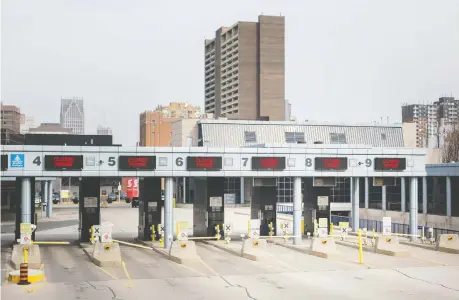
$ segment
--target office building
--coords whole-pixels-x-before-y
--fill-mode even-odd
[[[205,39],[205,113],[212,113],[217,117],[225,117],[233,119],[284,121],[286,116],[285,111],[285,19],[281,16],[266,16],[260,15],[257,22],[246,22],[240,21],[229,27],[222,27],[217,30],[214,39]]]
[[[159,106],[153,111],[146,111],[140,114],[140,126],[139,146],[167,147],[171,145],[172,137],[172,133],[171,122],[183,119],[191,119],[200,118],[202,113],[200,107],[177,102],[171,102],[169,106]]]
[[[61,98],[60,124],[65,128],[70,128],[73,134],[85,134],[85,124],[84,113],[83,98],[74,97],[72,98]]]
[[[458,126],[459,122],[459,100],[456,100],[452,97],[441,97],[439,100],[430,104],[407,104],[402,106],[402,119],[403,123],[414,123],[416,126],[416,130],[411,132],[416,136],[412,138],[416,140],[416,147],[441,148],[444,142],[444,138],[448,132]]]
[[[34,128],[38,126],[35,123],[34,117],[30,116],[26,116],[25,114],[21,114],[20,123],[20,133],[23,134],[28,133],[31,128]]]
[[[112,135],[112,129],[110,127],[106,126],[98,126],[97,131],[97,135]]]
[[[14,133],[20,133],[21,115],[20,110],[21,109],[16,106],[12,105],[3,105],[2,103],[1,108],[1,123],[2,121],[1,127],[2,129],[6,129],[11,132]]]

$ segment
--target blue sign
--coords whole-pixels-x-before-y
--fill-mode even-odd
[[[24,168],[24,154],[10,154],[10,168]]]

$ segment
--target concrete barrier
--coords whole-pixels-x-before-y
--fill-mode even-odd
[[[101,267],[120,266],[122,265],[122,260],[120,247],[118,243],[102,243],[97,240],[93,246],[93,250],[91,255],[91,259],[96,265]]]
[[[440,234],[437,242],[436,249],[437,251],[450,253],[459,254],[459,235],[457,234]]]
[[[310,247],[310,254],[318,257],[325,258],[330,258],[338,254],[336,247],[336,244],[333,238],[322,238],[318,237],[312,239]]]
[[[378,236],[377,238],[376,236],[376,241],[375,252],[379,254],[382,254],[391,256],[402,257],[406,257],[410,256],[410,254],[408,250],[402,246],[401,246],[399,242],[399,238],[396,236]]]
[[[200,257],[197,255],[195,242],[193,241],[176,241],[172,242],[171,247],[169,251],[169,259],[177,263],[183,264],[184,263],[191,261],[199,261]]]
[[[13,245],[13,249],[11,259],[11,263],[14,269],[18,269],[20,268],[20,264],[24,262],[24,247],[28,247],[28,267],[31,269],[39,269],[41,265],[41,255],[40,250],[38,245],[23,245],[19,244],[17,245]]]
[[[241,256],[248,259],[256,261],[262,261],[266,259],[270,256],[267,252],[263,251],[266,249],[267,245],[267,241],[264,239],[255,239],[250,238],[243,240],[243,242],[241,252]]]

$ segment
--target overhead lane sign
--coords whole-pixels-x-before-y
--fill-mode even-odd
[[[128,170],[151,171],[156,169],[156,156],[119,156],[118,160],[119,166],[119,170]]]
[[[285,157],[252,157],[252,170],[265,171],[280,171],[285,170],[286,163],[285,162]]]
[[[48,170],[82,170],[83,168],[83,155],[45,155],[45,169]]]
[[[217,157],[200,157],[188,156],[187,159],[187,170],[192,171],[218,171],[222,170],[222,158],[221,156]]]
[[[10,154],[10,168],[24,168],[24,153],[20,154],[12,153],[14,154]]]

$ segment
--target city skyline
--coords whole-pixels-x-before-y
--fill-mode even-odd
[[[439,3],[424,1],[387,1],[383,4],[373,3],[360,3],[356,5],[334,1],[323,3],[307,2],[291,7],[285,3],[233,1],[231,6],[220,9],[212,3],[213,13],[203,13],[185,0],[172,10],[167,4],[143,2],[134,4],[111,0],[110,6],[84,2],[66,3],[61,1],[11,2],[3,3],[2,84],[1,96],[4,102],[21,107],[21,111],[41,121],[54,119],[54,101],[62,95],[82,95],[85,100],[87,128],[97,128],[102,111],[108,116],[105,123],[112,127],[117,143],[134,146],[138,139],[138,112],[172,101],[187,101],[193,105],[203,105],[204,93],[204,57],[202,41],[223,24],[233,24],[239,20],[252,21],[259,15],[283,15],[286,20],[285,98],[289,100],[298,121],[309,120],[361,123],[379,120],[382,116],[401,121],[400,106],[404,103],[411,103],[426,99],[435,99],[444,94],[459,95],[457,80],[459,76],[459,38],[455,32],[459,25],[455,14],[459,9],[458,1],[443,1]],[[156,11],[164,12],[154,18],[149,17]],[[25,22],[33,22],[36,26],[24,27]],[[58,42],[54,36],[63,36]],[[86,23],[80,23],[83,15]],[[449,47],[436,47],[445,44]],[[187,34],[183,34],[185,25]],[[119,122],[120,117],[126,122]]]

